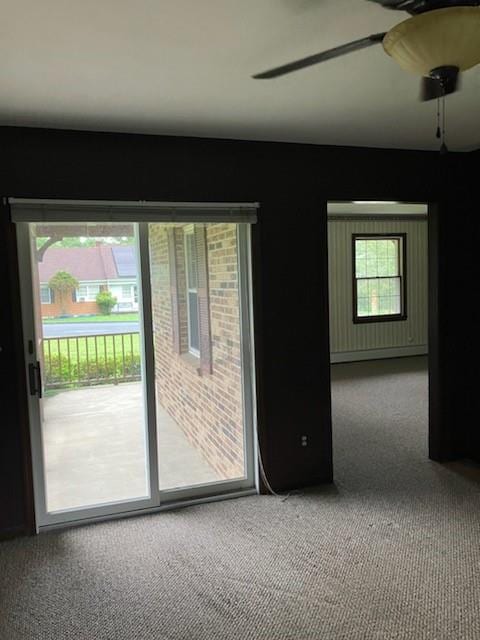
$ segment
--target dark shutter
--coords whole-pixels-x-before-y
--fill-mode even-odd
[[[208,259],[206,235],[206,229],[205,224],[198,224],[194,225],[195,242],[197,257],[198,283],[198,308],[200,335],[200,369],[203,374],[210,374],[212,370],[211,338],[210,329],[209,300],[208,273]]]
[[[168,253],[170,280],[171,315],[172,331],[172,336],[173,346],[176,353],[180,354],[181,350],[181,339],[180,326],[179,307],[178,284],[177,265],[176,244],[175,231],[174,227],[169,227],[167,231],[168,237]]]
[[[55,303],[55,293],[54,289],[50,288],[49,287],[50,295],[50,302],[51,304]]]

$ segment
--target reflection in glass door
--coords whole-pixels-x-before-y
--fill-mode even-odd
[[[245,479],[247,475],[246,461],[249,444],[245,426],[249,419],[246,410],[250,399],[244,397],[245,362],[242,347],[249,341],[244,338],[245,326],[242,322],[242,296],[245,292],[246,282],[241,266],[243,239],[241,225],[225,223],[151,223],[149,229],[153,329],[155,360],[156,409],[159,458],[159,478],[161,491],[197,487],[211,483],[226,483]]]

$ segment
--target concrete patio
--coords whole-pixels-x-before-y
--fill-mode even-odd
[[[48,510],[53,511],[145,497],[148,493],[146,470],[143,394],[141,383],[126,383],[118,385],[105,385],[60,392],[43,400],[44,419],[43,428]],[[160,488],[165,489],[202,484],[219,480],[219,476],[189,442],[177,424],[161,407],[157,405],[157,425],[159,444]]]

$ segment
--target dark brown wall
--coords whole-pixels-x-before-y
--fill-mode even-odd
[[[449,417],[451,428],[450,436],[460,455],[480,461],[480,394],[479,390],[480,370],[480,343],[479,339],[480,317],[479,295],[480,261],[480,222],[478,196],[478,170],[480,166],[480,151],[468,154],[468,163],[462,162],[462,156],[456,155],[450,159],[447,181],[448,187],[444,202],[448,217],[443,227],[441,242],[441,263],[443,270],[443,306],[444,311],[442,352],[443,362],[442,370],[445,376],[442,392],[447,398],[446,411]]]
[[[260,434],[268,476],[277,490],[332,480],[329,384],[326,230],[326,203],[328,199],[379,199],[415,201],[440,201],[437,225],[444,242],[443,251],[455,253],[447,244],[448,226],[453,213],[447,185],[443,185],[439,156],[434,153],[316,146],[9,128],[0,131],[3,152],[8,161],[1,192],[5,196],[95,199],[187,201],[260,201],[261,208],[254,234],[254,276]],[[0,500],[6,507],[1,515],[0,529],[24,525],[19,414],[23,405],[15,403],[15,384],[10,372],[18,361],[18,338],[2,356],[2,375],[8,385],[2,385],[0,402],[10,406],[2,415],[2,455],[6,462]],[[458,378],[443,376],[444,403],[460,399],[448,385],[459,387]],[[446,437],[438,446],[438,458],[449,458],[464,447],[461,437],[456,451]],[[8,233],[0,241],[0,271],[15,272],[5,250]],[[11,320],[3,318],[2,335],[9,335],[20,320],[14,306]],[[442,365],[451,365],[457,355],[445,349]],[[4,299],[15,305],[15,281]],[[467,155],[459,155],[454,170],[469,162]],[[442,314],[448,307],[442,280]],[[300,437],[307,434],[309,447],[301,447]],[[449,415],[439,410],[444,425],[449,425]],[[453,329],[446,321],[441,331],[447,333]]]

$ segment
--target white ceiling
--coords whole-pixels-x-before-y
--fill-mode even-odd
[[[404,72],[377,46],[274,80],[252,80],[251,74],[372,33],[381,32],[409,16],[401,12],[390,11],[363,0],[0,0],[0,124],[304,142],[325,144],[432,149],[439,148],[435,135],[436,104],[418,102],[419,79]],[[465,150],[480,147],[480,66],[464,74],[462,91],[447,99],[447,143],[452,150]]]

